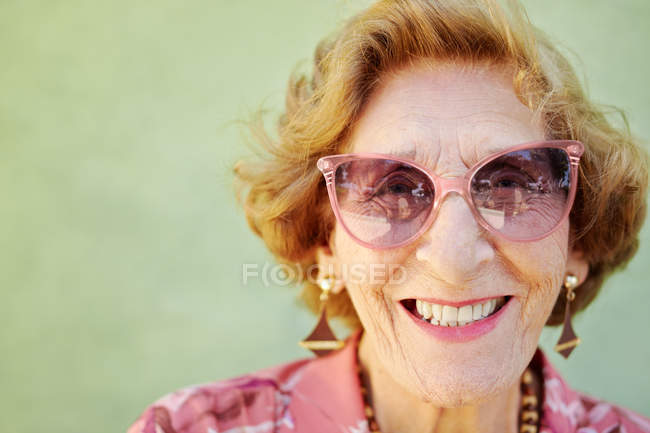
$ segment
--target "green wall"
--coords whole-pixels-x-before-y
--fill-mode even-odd
[[[229,166],[244,151],[241,128],[235,122],[262,103],[275,114],[280,110],[287,76],[299,60],[308,59],[316,42],[362,3],[324,0],[226,1],[159,1],[1,0],[0,5],[0,359],[0,432],[122,432],[151,400],[182,386],[224,378],[308,355],[295,344],[308,332],[314,320],[294,302],[296,289],[242,283],[242,263],[264,264],[269,258],[260,241],[250,233],[231,194]],[[650,3],[643,1],[526,1],[532,20],[578,55],[593,98],[625,108],[636,135],[650,138],[650,63],[648,59]],[[611,279],[594,305],[574,323],[584,342],[568,362],[549,355],[575,387],[650,415],[650,359],[647,270],[650,264],[650,231],[646,227],[639,254],[624,273]],[[560,330],[551,329],[543,335],[542,345],[550,350]]]

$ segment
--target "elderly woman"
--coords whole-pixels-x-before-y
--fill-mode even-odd
[[[269,153],[262,161],[243,161],[235,167],[249,223],[281,263],[292,264],[303,278],[305,302],[321,317],[316,328],[302,344],[323,356],[291,363],[230,380],[186,389],[165,397],[145,411],[129,431],[150,433],[195,432],[558,432],[650,432],[650,420],[627,410],[598,402],[571,389],[536,346],[543,326],[563,323],[563,332],[556,349],[566,357],[580,341],[571,328],[571,316],[592,302],[605,278],[632,257],[637,247],[637,235],[644,218],[648,159],[626,130],[616,129],[584,94],[566,59],[531,25],[516,5],[506,12],[491,1],[381,1],[355,17],[316,50],[313,76],[292,79],[277,142],[257,131]],[[344,318],[355,331],[345,344],[335,339],[327,323],[327,316]]]

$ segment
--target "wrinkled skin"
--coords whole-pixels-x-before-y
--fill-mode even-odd
[[[368,283],[345,279],[341,272],[336,275],[340,280],[334,289],[348,291],[364,329],[360,350],[361,361],[371,384],[373,405],[380,425],[384,431],[430,431],[438,422],[443,431],[448,424],[463,431],[510,431],[515,428],[519,405],[519,379],[536,350],[540,334],[559,294],[564,277],[569,272],[578,276],[581,283],[586,278],[587,266],[579,253],[569,249],[569,219],[547,238],[532,242],[512,242],[491,235],[479,226],[464,199],[454,193],[446,197],[434,223],[424,235],[406,246],[382,251],[366,248],[358,244],[337,224],[332,234],[330,246],[320,248],[317,255],[321,268],[341,269],[354,264],[398,264],[408,277],[398,284],[385,280]],[[420,63],[384,76],[380,86],[372,95],[354,128],[345,152],[370,152],[405,155],[444,177],[462,176],[471,166],[486,156],[517,144],[544,139],[543,126],[535,114],[518,100],[513,89],[511,71],[505,67]],[[512,303],[489,333],[471,341],[457,342],[442,341],[422,331],[400,307],[399,301],[408,298],[433,298],[455,302],[507,295],[512,296]],[[440,417],[439,407],[454,408],[445,410]]]

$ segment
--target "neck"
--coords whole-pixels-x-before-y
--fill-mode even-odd
[[[364,384],[369,391],[370,402],[373,408],[376,420],[382,433],[462,433],[466,432],[481,433],[513,433],[517,431],[520,401],[520,386],[518,382],[502,393],[489,400],[476,405],[448,408],[438,407],[422,400],[393,379],[392,375],[378,361],[370,341],[363,334],[359,345],[359,360]]]

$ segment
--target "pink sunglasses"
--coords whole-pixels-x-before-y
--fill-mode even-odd
[[[485,158],[469,169],[463,177],[443,178],[421,165],[409,160],[388,155],[371,153],[343,154],[323,157],[318,160],[317,166],[324,175],[331,205],[338,221],[352,238],[363,246],[374,249],[396,248],[414,241],[431,226],[446,195],[451,192],[459,193],[468,204],[478,223],[489,232],[512,241],[535,241],[548,236],[568,217],[576,194],[579,162],[585,146],[578,141],[562,140],[527,143],[509,148]]]

